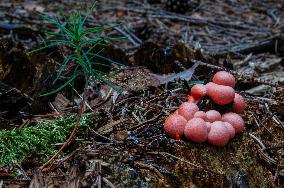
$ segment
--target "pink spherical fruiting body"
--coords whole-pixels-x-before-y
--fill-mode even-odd
[[[187,121],[184,117],[176,114],[172,114],[168,116],[165,121],[164,126],[165,133],[169,136],[173,138],[176,138],[178,136],[183,136],[184,132],[185,124],[186,126]]]
[[[208,134],[208,143],[209,143],[216,146],[222,147],[226,145],[229,141],[230,137],[230,134],[228,130],[224,124],[224,123],[220,121],[216,121],[211,124],[211,128]]]
[[[197,111],[194,115],[195,118],[200,118],[206,121],[206,113],[203,111]]]
[[[214,110],[210,110],[206,112],[206,117],[207,121],[212,123],[216,121],[220,121],[221,119],[221,115],[218,111]]]
[[[221,105],[225,105],[230,103],[233,102],[235,95],[235,91],[232,87],[220,85],[212,83],[209,83],[207,87],[207,95],[212,99],[214,103]]]
[[[201,84],[195,84],[191,89],[191,96],[196,100],[198,100],[205,96],[206,96],[207,90],[205,85]]]
[[[207,133],[207,128],[206,124],[204,120],[200,118],[192,118],[192,119],[188,121],[185,127],[184,134],[187,139],[194,142],[198,143],[202,143],[206,141],[207,139],[208,131]]]
[[[199,111],[199,110],[198,106],[194,103],[188,102],[183,102],[180,106],[178,110],[178,114],[182,116],[187,120],[189,120],[193,118],[195,113],[198,111]]]
[[[240,95],[236,93],[235,94],[235,95],[233,103],[233,110],[234,112],[239,114],[243,112],[245,107],[245,103],[244,98]]]
[[[230,134],[230,139],[234,138],[235,134],[235,129],[231,124],[227,122],[223,122],[226,127],[228,130]]]
[[[223,114],[222,119],[222,121],[230,123],[234,128],[236,133],[236,134],[240,133],[244,130],[245,126],[245,123],[243,119],[240,115],[237,114],[232,112],[228,112],[228,113]]]
[[[235,87],[235,82],[236,84],[235,77],[233,75],[225,71],[220,71],[216,73],[213,77],[212,81],[216,84],[227,86],[229,86],[233,88]]]
[[[211,82],[209,82],[205,85],[207,92],[208,90],[208,88],[214,86],[215,83]]]

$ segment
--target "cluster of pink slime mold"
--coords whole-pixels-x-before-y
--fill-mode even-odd
[[[191,89],[191,99],[187,102],[183,102],[177,110],[166,118],[164,125],[165,133],[170,137],[178,139],[184,135],[187,139],[196,143],[202,143],[207,141],[210,144],[221,147],[226,145],[237,134],[243,132],[245,125],[244,121],[239,114],[244,111],[245,103],[243,97],[235,92],[234,88],[236,82],[233,75],[225,71],[218,71],[213,77],[212,82],[207,83],[206,85],[200,84],[194,85]],[[221,115],[217,110],[210,110],[206,112],[200,110],[196,103],[206,96],[209,96],[213,102],[221,106],[225,105],[232,104],[232,112],[228,112]]]

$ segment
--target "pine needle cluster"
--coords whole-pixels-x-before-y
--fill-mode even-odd
[[[94,11],[96,3],[95,1],[87,12],[85,16],[83,16],[83,10],[76,11],[67,16],[61,11],[59,17],[55,16],[49,16],[41,14],[42,19],[55,27],[57,31],[43,31],[49,38],[42,41],[43,46],[28,52],[28,55],[56,46],[64,46],[70,49],[70,53],[64,60],[57,71],[57,75],[52,84],[54,84],[59,80],[65,80],[61,86],[47,93],[43,94],[43,96],[59,92],[69,84],[72,84],[75,79],[82,75],[84,76],[85,84],[86,89],[90,81],[91,81],[94,86],[97,86],[97,79],[114,88],[108,80],[104,78],[105,72],[97,68],[100,67],[114,67],[113,65],[120,67],[123,65],[103,56],[102,53],[111,41],[118,40],[124,37],[108,37],[103,35],[104,32],[111,30],[115,27],[117,27],[117,24],[106,27],[96,24],[93,27],[86,23],[90,16]],[[63,74],[71,63],[75,64],[75,67],[71,75],[67,76]]]

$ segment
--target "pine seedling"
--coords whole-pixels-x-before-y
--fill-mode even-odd
[[[85,89],[89,85],[89,81],[92,81],[95,87],[97,86],[97,79],[101,81],[115,89],[113,85],[104,77],[105,73],[97,68],[98,66],[113,67],[112,65],[118,65],[118,67],[124,66],[123,65],[101,55],[101,52],[108,46],[107,42],[120,39],[123,37],[110,37],[102,36],[102,32],[109,30],[117,26],[118,25],[112,25],[108,27],[98,26],[100,25],[92,26],[87,26],[86,22],[94,10],[96,3],[95,1],[87,12],[86,16],[83,16],[82,9],[67,16],[61,10],[60,17],[52,16],[48,16],[43,14],[39,15],[45,20],[57,28],[58,32],[50,31],[44,31],[44,33],[54,39],[48,39],[43,41],[44,46],[28,52],[28,55],[44,50],[51,47],[60,46],[64,46],[71,50],[71,52],[62,63],[57,71],[56,78],[52,81],[53,86],[58,80],[65,80],[64,83],[60,87],[42,95],[44,96],[57,93],[68,85],[73,83],[78,76],[83,75],[85,82]],[[70,76],[63,76],[63,74],[67,69],[68,65],[75,62],[75,68]],[[96,52],[92,52],[99,47],[100,49]],[[94,61],[101,58],[102,62]],[[101,63],[106,62],[108,63]]]

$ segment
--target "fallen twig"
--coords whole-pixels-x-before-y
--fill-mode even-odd
[[[160,170],[158,170],[154,167],[150,165],[140,162],[136,161],[137,162],[134,162],[135,165],[139,167],[148,169],[155,172],[161,180],[165,180],[164,176],[158,171]]]
[[[80,109],[77,115],[77,120],[74,128],[69,137],[66,141],[61,147],[54,155],[54,156],[49,159],[45,164],[40,167],[41,170],[44,171],[45,171],[45,168],[49,165],[55,160],[65,147],[69,145],[76,133],[80,125],[81,118],[83,111],[84,113],[85,107],[85,96],[81,102],[80,107]]]

